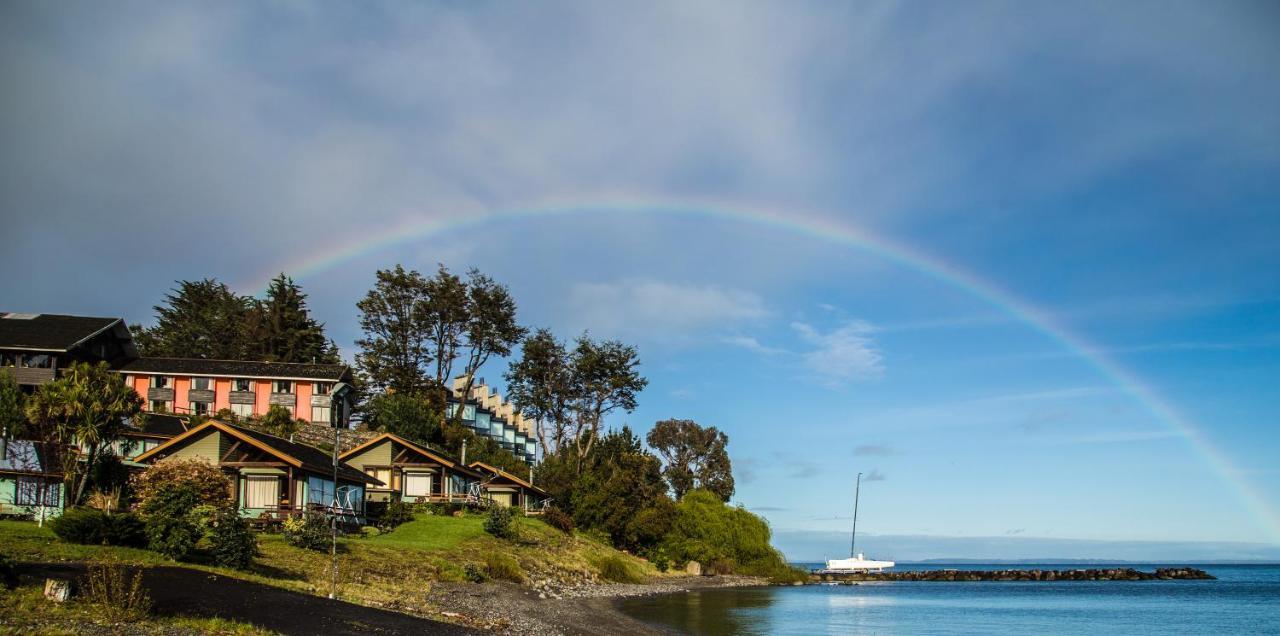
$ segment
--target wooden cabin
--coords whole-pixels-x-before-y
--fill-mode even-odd
[[[550,499],[550,494],[523,479],[496,467],[479,461],[470,463],[470,467],[481,472],[486,476],[483,485],[486,495],[497,505],[522,507],[526,512],[537,514]]]
[[[234,480],[236,506],[244,517],[285,517],[311,510],[329,510],[335,497],[331,455],[319,449],[265,433],[214,420],[197,426],[134,458],[137,462],[151,464],[171,458],[199,459],[220,467]],[[337,490],[338,514],[363,516],[366,487],[382,487],[377,479],[345,463],[339,463]]]
[[[483,474],[438,451],[390,433],[385,433],[348,451],[341,456],[342,460],[384,485],[366,488],[366,500],[382,504],[398,496],[402,501],[424,503],[467,503],[481,505],[487,504],[481,485]]]

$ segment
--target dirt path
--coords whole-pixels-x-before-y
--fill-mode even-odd
[[[153,567],[144,569],[143,582],[154,602],[153,610],[156,614],[223,618],[246,622],[288,635],[423,634],[459,635],[484,633],[472,629],[404,614],[296,592],[201,571],[177,567]],[[40,564],[23,568],[22,574],[35,577],[79,578],[86,571],[82,564]]]

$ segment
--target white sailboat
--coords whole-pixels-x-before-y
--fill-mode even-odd
[[[896,562],[870,559],[865,558],[864,554],[856,551],[856,529],[858,509],[860,494],[860,481],[862,473],[858,473],[855,494],[855,503],[852,532],[850,558],[842,559],[827,559],[825,568],[816,573],[821,574],[835,574],[873,571],[882,571],[886,568],[893,568]]]

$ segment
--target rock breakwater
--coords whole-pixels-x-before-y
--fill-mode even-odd
[[[1158,580],[1207,580],[1217,578],[1202,570],[1188,567],[1158,568],[1153,572],[1146,572],[1130,568],[1051,570],[1035,569],[1015,570],[961,570],[951,569],[916,571],[810,574],[810,583],[849,583],[867,581],[926,581],[949,582],[990,581],[1135,581]]]

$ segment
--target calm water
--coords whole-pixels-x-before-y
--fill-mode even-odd
[[[621,606],[626,613],[660,627],[693,634],[1086,634],[1280,634],[1280,566],[1203,566],[1199,566],[1220,579],[1207,581],[1085,582],[977,582],[955,583],[919,582],[862,583],[856,586],[818,586],[708,591],[624,601]],[[931,564],[897,569],[997,569],[1020,568],[1065,569],[1106,566]],[[1149,572],[1155,565],[1131,566]]]

